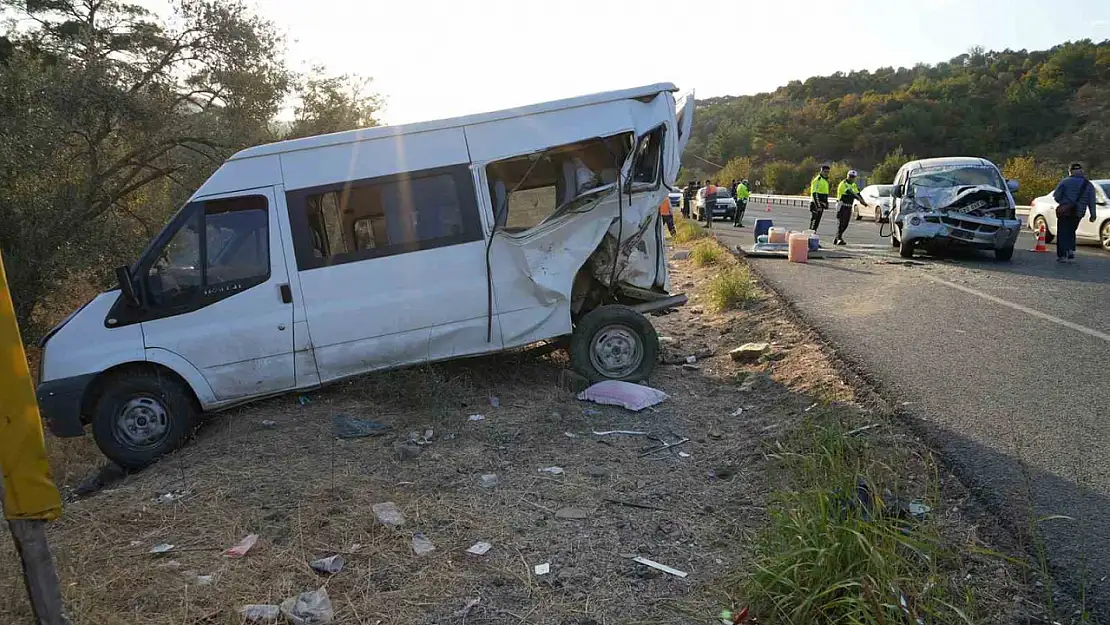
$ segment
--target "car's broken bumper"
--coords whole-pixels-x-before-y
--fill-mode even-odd
[[[1022,227],[1021,221],[1017,219],[998,219],[977,217],[960,213],[938,212],[914,213],[903,218],[901,237],[909,241],[944,243],[971,247],[979,249],[990,250],[1014,247]]]

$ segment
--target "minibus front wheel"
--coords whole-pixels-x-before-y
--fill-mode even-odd
[[[132,371],[115,375],[106,381],[105,388],[97,402],[92,420],[92,431],[95,441],[104,455],[125,469],[140,469],[180,446],[193,431],[199,415],[199,411],[188,389],[176,377],[156,371]]]

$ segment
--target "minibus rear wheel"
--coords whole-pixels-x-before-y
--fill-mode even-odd
[[[659,347],[658,335],[652,324],[645,316],[629,307],[620,305],[605,305],[592,310],[581,319],[575,328],[571,337],[570,353],[572,366],[577,372],[593,382],[607,380],[639,381],[646,379],[653,371],[658,361]]]
[[[106,380],[105,388],[96,405],[92,421],[92,432],[95,440],[104,455],[125,469],[140,469],[180,446],[194,430],[199,412],[189,390],[174,376],[156,371],[130,371]]]

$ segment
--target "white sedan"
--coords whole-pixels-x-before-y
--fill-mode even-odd
[[[1096,194],[1096,219],[1093,224],[1089,219],[1089,213],[1085,212],[1077,231],[1077,242],[1099,243],[1105,250],[1110,250],[1110,203],[1107,198],[1110,193],[1110,180],[1093,180]],[[1036,232],[1044,224],[1046,232],[1046,242],[1052,242],[1057,228],[1056,209],[1057,204],[1052,193],[1033,199],[1027,222],[1030,229]]]
[[[853,216],[855,220],[861,220],[866,216],[878,222],[890,214],[892,198],[891,192],[894,185],[867,185],[860,192],[868,206],[862,205],[857,198],[853,203]]]

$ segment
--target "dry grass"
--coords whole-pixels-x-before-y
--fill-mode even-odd
[[[722,263],[726,258],[728,253],[716,240],[709,238],[704,238],[694,243],[690,250],[690,259],[696,267],[705,267]]]
[[[675,215],[676,225],[676,234],[672,237],[672,241],[680,244],[692,242],[707,236],[707,232],[696,222],[692,220],[683,218],[677,214]]]
[[[745,266],[727,268],[712,279],[707,288],[707,299],[710,309],[715,312],[722,312],[729,309],[739,307],[753,297],[755,289],[749,272]]]
[[[787,485],[780,467],[764,453],[797,429],[818,397],[850,401],[855,397],[813,339],[786,320],[776,302],[756,289],[744,310],[705,314],[710,272],[677,261],[671,275],[676,290],[692,293],[691,305],[654,319],[668,363],[697,355],[694,367],[660,365],[651,382],[671,398],[643,414],[579,402],[555,384],[566,356],[520,352],[370,376],[311,394],[305,406],[286,396],[213,417],[184,450],[92,497],[68,503],[63,518],[49,526],[68,607],[75,623],[183,624],[238,623],[234,610],[244,603],[277,602],[298,592],[326,585],[341,623],[707,623],[726,605],[747,603],[738,583],[751,570],[756,536],[766,525],[774,490]],[[0,623],[30,620],[10,541],[0,538]],[[90,465],[89,442],[49,440],[56,477],[66,487]],[[345,441],[332,438],[329,419],[339,412],[391,425],[386,437]],[[726,350],[754,339],[774,344],[773,358],[746,366],[731,362]],[[592,430],[639,429],[669,440],[692,439],[674,451],[642,455],[653,441],[641,436],[594,436]],[[398,531],[374,523],[371,504],[394,501],[409,519]],[[346,552],[347,569],[328,579],[313,574],[306,562],[336,552]],[[434,441],[415,459],[400,460],[395,445],[430,427]],[[225,561],[218,552],[252,532],[261,536],[258,546],[243,560]],[[630,562],[626,553],[636,553],[691,573],[680,580]],[[418,530],[438,546],[432,555],[417,558],[409,543]],[[565,506],[587,511],[584,521],[560,521],[554,513]],[[158,558],[145,552],[161,541],[187,549]],[[871,418],[849,406],[836,410],[847,425]],[[463,551],[479,539],[495,545],[483,558]],[[488,491],[478,485],[481,474],[498,473],[501,485]],[[470,598],[482,598],[467,618],[451,616]],[[742,391],[736,382],[755,376],[761,381],[751,392]],[[533,565],[550,562],[551,574],[534,576]],[[561,477],[539,472],[539,468],[562,466]],[[211,585],[198,585],[196,574],[215,575]],[[661,509],[644,509],[609,502],[610,498]],[[972,533],[956,518],[953,531]]]

